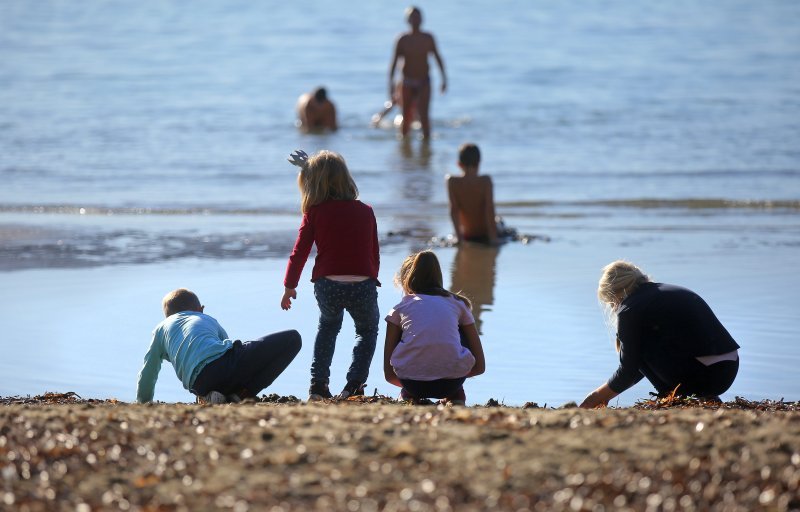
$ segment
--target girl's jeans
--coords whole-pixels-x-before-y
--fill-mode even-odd
[[[335,348],[336,338],[341,328],[344,310],[348,312],[354,321],[356,334],[351,363],[347,376],[347,382],[366,383],[377,340],[379,317],[379,310],[377,300],[377,280],[369,279],[354,283],[337,282],[324,278],[320,278],[314,282],[314,292],[320,311],[318,331],[315,341],[311,373],[311,382],[329,383],[330,375],[330,368]]]

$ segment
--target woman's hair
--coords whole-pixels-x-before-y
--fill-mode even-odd
[[[642,284],[650,281],[650,277],[642,272],[639,268],[632,263],[622,260],[617,260],[605,266],[599,281],[597,293],[599,298],[603,303],[611,305],[614,308],[618,307],[624,299],[632,293]]]
[[[196,294],[187,289],[182,288],[169,292],[162,300],[162,307],[166,318],[176,313],[183,311],[197,311],[202,307]]]
[[[407,294],[419,294],[443,296],[453,296],[462,301],[470,308],[472,307],[469,299],[460,294],[448,291],[443,286],[443,276],[438,259],[433,251],[425,250],[410,255],[403,261],[399,270],[395,277],[395,283]]]
[[[340,155],[331,151],[323,150],[309,158],[305,166],[301,168],[298,178],[298,184],[301,194],[301,211],[305,214],[311,207],[328,200],[353,200],[358,198],[358,189],[348,169],[344,158]]]
[[[617,260],[605,266],[600,279],[597,292],[599,300],[604,304],[604,313],[607,325],[612,333],[616,330],[616,311],[621,303],[642,284],[651,281],[650,277],[642,272],[638,267],[631,263],[623,260]],[[615,336],[615,347],[618,353],[621,347],[619,337]]]

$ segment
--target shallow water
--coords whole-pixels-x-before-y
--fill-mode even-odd
[[[522,233],[546,236],[550,241],[508,245],[497,251],[437,248],[453,287],[465,290],[477,303],[489,365],[487,374],[469,383],[470,402],[495,397],[511,403],[576,401],[611,374],[616,359],[593,292],[601,266],[620,256],[637,262],[658,279],[689,287],[701,293],[743,347],[741,374],[730,393],[756,398],[798,398],[799,275],[795,270],[800,236],[800,6],[788,0],[753,3],[731,0],[713,4],[689,0],[654,6],[627,2],[507,3],[488,18],[481,2],[421,3],[427,28],[435,34],[448,69],[450,91],[433,99],[434,141],[397,141],[392,127],[369,128],[370,116],[381,108],[393,36],[404,29],[401,8],[371,1],[316,6],[312,12],[293,4],[260,5],[247,2],[136,3],[3,2],[0,27],[0,319],[15,341],[6,337],[0,369],[0,394],[38,393],[46,389],[131,400],[150,329],[159,321],[158,298],[176,286],[193,287],[228,331],[243,338],[282,328],[301,328],[306,348],[275,388],[276,392],[304,394],[316,313],[308,282],[291,314],[278,311],[282,274],[299,220],[294,170],[284,161],[291,149],[332,149],[345,155],[364,199],[376,209],[382,246],[381,307],[385,311],[400,299],[390,280],[403,255],[450,231],[443,177],[454,171],[458,145],[470,139],[483,151],[482,171],[492,174],[499,213]],[[296,96],[323,83],[339,108],[342,129],[333,135],[304,136],[293,127]],[[156,398],[182,401],[189,398],[166,368]],[[349,351],[348,324],[343,330],[334,370],[343,373]],[[647,395],[646,385],[622,395],[622,405]],[[389,393],[376,362],[370,386]]]

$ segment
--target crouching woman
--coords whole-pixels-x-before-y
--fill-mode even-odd
[[[738,345],[702,298],[688,289],[668,284],[652,282],[648,276],[632,263],[620,260],[611,263],[604,268],[598,287],[598,298],[609,309],[617,327],[616,347],[621,363],[610,379],[587,396],[580,406],[587,409],[606,405],[612,399],[646,377],[662,396],[677,390],[676,395],[715,398],[729,389],[737,374],[739,366]]]

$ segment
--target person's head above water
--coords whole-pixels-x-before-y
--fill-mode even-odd
[[[323,87],[317,87],[313,92],[313,96],[316,101],[320,103],[325,102],[327,99],[327,92],[325,88]]]
[[[599,300],[615,309],[632,293],[642,284],[651,281],[650,277],[635,265],[630,262],[622,260],[617,260],[605,266],[598,284],[597,292]]]

